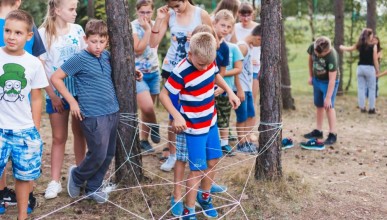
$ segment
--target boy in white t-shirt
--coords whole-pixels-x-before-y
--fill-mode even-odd
[[[12,161],[13,172],[15,179],[18,213],[18,219],[26,219],[29,195],[30,191],[30,182],[37,179],[40,175],[41,162],[43,146],[43,143],[38,132],[40,122],[42,103],[41,89],[49,85],[42,65],[39,59],[31,55],[24,50],[25,43],[32,38],[33,34],[32,30],[33,22],[31,15],[24,11],[20,10],[15,10],[6,16],[4,28],[4,37],[5,47],[0,48],[0,122],[0,174],[2,174],[9,159]],[[0,202],[0,214],[5,214],[5,206]],[[27,98],[30,93],[31,99]]]

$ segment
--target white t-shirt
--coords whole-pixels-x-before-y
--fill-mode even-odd
[[[28,97],[32,89],[38,89],[46,87],[49,85],[44,70],[43,66],[39,59],[26,52],[20,56],[13,56],[9,55],[0,47],[0,125],[0,129],[25,129],[34,127],[34,123],[32,118],[31,105]]]
[[[39,57],[45,62],[44,68],[49,78],[51,78],[52,74],[66,61],[74,55],[87,47],[87,45],[84,40],[85,33],[80,25],[74,24],[70,24],[70,29],[68,33],[64,35],[58,36],[51,42],[51,46],[52,47],[48,48],[48,42],[45,28],[40,28],[39,32],[47,52],[43,54]],[[64,81],[67,88],[74,97],[76,95],[75,91],[74,82],[71,77],[67,77]],[[59,95],[59,93],[56,94]]]
[[[253,68],[252,61],[251,57],[252,49],[245,41],[241,41],[237,43],[238,47],[241,45],[245,45],[247,48],[247,52],[244,58],[243,62],[243,66],[241,74],[237,75],[239,76],[240,83],[243,90],[243,91],[247,92],[251,92],[252,91],[253,73]]]
[[[235,36],[236,36],[237,42],[242,41],[244,41],[247,36],[250,35],[255,26],[253,26],[253,28],[248,29],[243,27],[241,23],[236,23],[234,28]],[[260,69],[260,63],[261,47],[253,47],[251,53],[251,57],[253,65],[253,73],[258,73]]]

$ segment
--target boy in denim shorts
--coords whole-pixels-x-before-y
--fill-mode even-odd
[[[188,57],[184,59],[176,66],[160,94],[160,100],[169,113],[174,117],[173,128],[176,133],[184,132],[186,139],[190,169],[190,173],[187,179],[187,193],[185,205],[183,212],[183,219],[196,219],[195,208],[195,203],[196,199],[202,209],[205,216],[212,218],[217,218],[218,214],[212,203],[212,199],[210,195],[211,184],[215,174],[213,169],[222,155],[219,139],[218,129],[216,125],[216,112],[214,100],[214,82],[229,94],[229,100],[235,109],[240,103],[239,100],[218,73],[218,69],[214,61],[216,56],[216,40],[210,33],[198,33],[190,39],[190,50],[188,53]],[[170,93],[177,95],[178,93],[181,107],[178,111],[173,105],[172,100],[168,97]],[[198,191],[199,183],[201,189]]]
[[[41,89],[49,85],[44,73],[44,69],[39,59],[28,53],[24,50],[25,43],[32,38],[33,17],[26,12],[21,10],[16,10],[11,12],[6,16],[4,28],[4,38],[5,46],[0,48],[0,122],[0,174],[2,174],[9,159],[12,161],[13,173],[16,180],[15,185],[17,196],[18,219],[26,219],[30,191],[31,181],[36,180],[40,175],[41,162],[43,146],[43,143],[38,132],[40,122],[42,103]],[[4,214],[5,210],[4,204],[0,200],[0,214]],[[3,195],[0,195],[0,199],[3,200]]]

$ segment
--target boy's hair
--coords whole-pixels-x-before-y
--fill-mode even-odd
[[[253,29],[251,33],[252,36],[262,36],[262,30],[261,25],[256,25]]]
[[[249,3],[247,2],[243,2],[239,7],[238,13],[243,15],[246,14],[254,14],[254,10],[253,6]]]
[[[230,13],[232,12],[226,9],[223,9],[221,10],[216,13],[214,18],[215,22],[216,23],[217,23],[221,20],[224,19],[222,20],[230,21],[233,25],[235,22],[235,20],[232,13]]]
[[[198,33],[204,32],[209,33],[213,35],[215,37],[216,35],[214,31],[211,27],[206,24],[202,24],[197,26],[196,27],[192,32],[191,37]]]
[[[92,19],[88,21],[85,27],[85,33],[86,37],[89,37],[91,35],[98,35],[102,37],[107,37],[108,35],[108,31],[107,24],[102,20]]]
[[[197,33],[191,37],[190,42],[190,51],[192,55],[196,56],[201,57],[203,61],[211,62],[215,60],[216,56],[216,51],[217,45],[214,35],[213,37],[210,33],[204,32],[200,32],[202,33]]]
[[[137,0],[136,4],[136,8],[138,11],[141,7],[145,6],[149,6],[150,5],[153,10],[154,8],[154,4],[153,0]]]
[[[7,14],[5,20],[16,20],[24,22],[26,25],[27,23],[27,28],[28,32],[32,32],[32,28],[34,23],[33,20],[32,16],[27,12],[23,10],[14,10]]]
[[[235,18],[238,12],[240,2],[238,1],[240,0],[222,0],[221,3],[220,1],[214,11],[214,14],[216,14],[221,10],[226,9],[232,12],[234,18]]]
[[[16,0],[0,0],[0,7],[7,6],[14,6],[16,4]]]
[[[316,39],[314,43],[314,50],[318,53],[322,53],[327,51],[331,49],[331,41],[328,37],[324,36],[321,36]]]

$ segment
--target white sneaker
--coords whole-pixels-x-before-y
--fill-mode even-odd
[[[44,195],[45,199],[52,199],[57,197],[58,193],[60,193],[62,191],[62,187],[60,182],[55,182],[57,181],[52,180],[48,185]]]
[[[167,160],[161,165],[160,169],[164,171],[168,172],[172,170],[172,168],[174,168],[176,161],[176,157],[173,157],[169,156]]]

